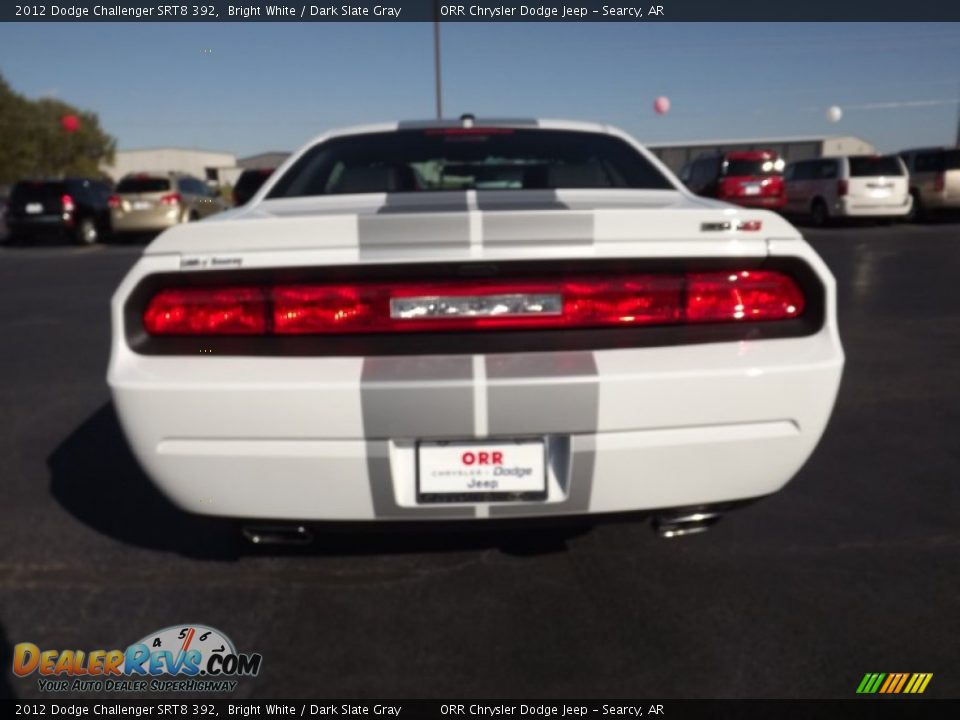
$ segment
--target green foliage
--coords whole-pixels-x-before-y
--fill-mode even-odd
[[[101,129],[96,113],[81,110],[61,101],[47,98],[30,100],[15,92],[0,75],[0,185],[8,185],[22,178],[35,177],[56,177],[69,175],[98,176],[100,163],[113,161],[116,141]],[[66,133],[61,126],[62,116],[70,114],[76,115],[81,124],[75,133]]]

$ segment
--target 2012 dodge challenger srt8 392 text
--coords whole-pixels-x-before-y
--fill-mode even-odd
[[[776,492],[798,471],[818,442],[835,402],[844,359],[836,324],[834,280],[826,267],[793,227],[773,212],[740,208],[691,195],[664,166],[629,136],[608,126],[558,121],[476,120],[467,115],[459,120],[370,126],[327,133],[291,157],[245,206],[201,222],[171,228],[155,239],[119,286],[112,303],[113,342],[108,378],[122,425],[137,458],[160,489],[181,508],[201,514],[278,520],[451,520],[652,511],[679,532],[703,527],[721,508]]]

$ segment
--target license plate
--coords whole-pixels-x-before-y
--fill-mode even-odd
[[[761,190],[760,184],[747,184],[742,186],[745,195],[759,195]]]
[[[134,201],[132,204],[132,208],[135,210],[147,210],[152,209],[154,203],[147,201],[139,200],[141,201]]]
[[[417,447],[417,498],[422,503],[497,501],[525,501],[546,499],[546,472],[545,445],[542,440],[518,440],[514,441],[446,442],[420,442]]]
[[[31,214],[41,214],[43,211],[43,203],[28,203],[25,207],[26,213]]]

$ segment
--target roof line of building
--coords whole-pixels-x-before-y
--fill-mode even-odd
[[[196,147],[172,146],[156,146],[158,147],[135,148],[130,149],[124,148],[117,148],[116,152],[122,152],[126,153],[133,152],[151,152],[167,150],[177,150],[191,152],[200,152],[236,156],[233,152],[221,150],[213,150]]]
[[[826,135],[821,136],[780,137],[766,138],[728,139],[713,140],[659,143],[644,143],[647,148],[681,147],[741,144],[781,143],[788,142],[819,142],[841,138],[852,138],[867,143],[864,139],[854,135]]]

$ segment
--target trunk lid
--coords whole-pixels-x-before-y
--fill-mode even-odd
[[[175,227],[162,234],[146,249],[146,254],[183,253],[191,254],[268,252],[295,250],[333,252],[360,260],[399,261],[501,257],[585,257],[614,254],[664,256],[717,252],[718,244],[735,240],[735,252],[752,255],[765,254],[764,237],[794,238],[798,233],[778,215],[760,210],[742,209],[675,191],[494,191],[294,198],[260,202],[254,207],[225,212],[202,224]],[[736,226],[742,220],[761,220],[762,230],[739,231]]]

